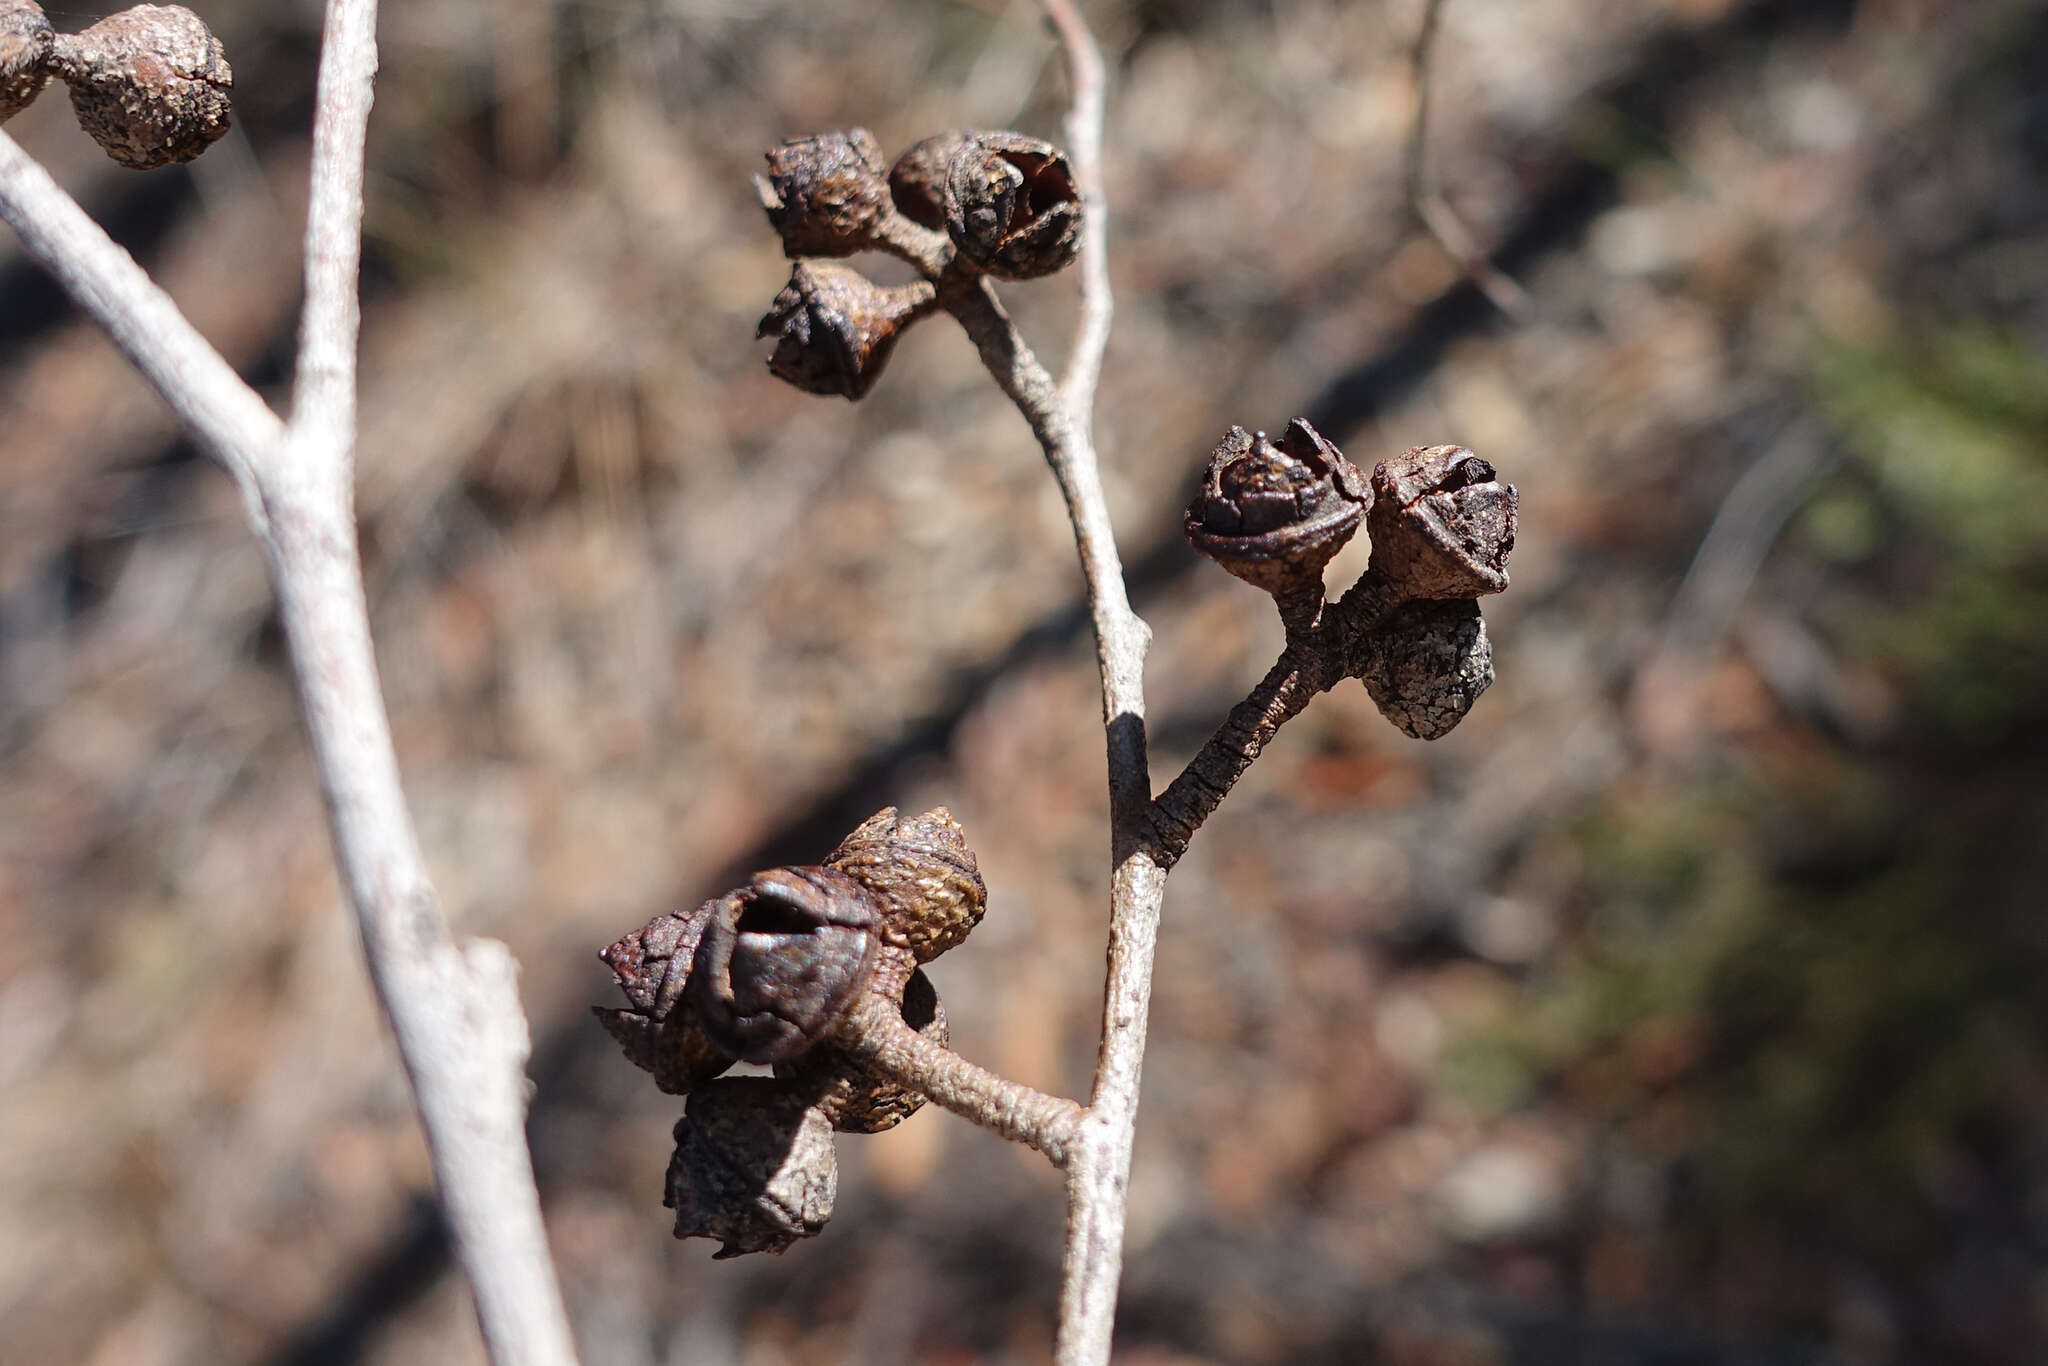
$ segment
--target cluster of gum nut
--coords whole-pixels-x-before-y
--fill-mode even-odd
[[[753,1252],[777,1252],[822,1230],[837,1197],[834,1132],[873,1133],[891,1128],[923,1105],[924,1096],[874,1072],[841,1045],[864,997],[878,997],[927,1041],[946,1043],[945,1014],[921,965],[963,942],[985,911],[986,889],[959,825],[944,808],[904,818],[892,806],[861,823],[820,865],[766,869],[733,891],[652,921],[601,951],[630,1004],[594,1010],[607,1032],[665,1093],[688,1096],[667,1173],[664,1203],[675,1211],[675,1236],[717,1238],[722,1258]],[[771,1066],[773,1075],[722,1075],[741,1062]]]
[[[761,203],[794,268],[759,328],[758,336],[778,339],[768,367],[778,377],[806,392],[858,400],[873,388],[902,332],[940,307],[937,289],[929,278],[894,287],[878,285],[853,268],[829,260],[868,251],[936,246],[945,272],[1020,281],[1064,270],[1078,255],[1083,210],[1067,157],[1055,145],[1011,131],[951,131],[923,139],[888,164],[871,132],[856,128],[787,140],[767,154],[768,175],[755,180]]]

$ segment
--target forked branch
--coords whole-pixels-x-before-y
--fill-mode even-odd
[[[486,1348],[496,1366],[573,1366],[575,1354],[547,1246],[524,1130],[528,1031],[517,995],[515,962],[500,943],[453,941],[440,912],[402,791],[373,656],[353,515],[358,273],[365,131],[376,64],[374,0],[332,0],[327,9],[317,104],[296,410],[289,427],[237,375],[135,263],[6,135],[0,132],[0,213],[84,312],[108,334],[235,479],[270,569],[345,891],[356,916],[371,972],[413,1087],[459,1264],[470,1280]]]

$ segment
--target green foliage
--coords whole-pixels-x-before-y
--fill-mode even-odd
[[[1807,543],[1840,559],[1880,549],[1870,524],[1886,527],[1896,559],[1884,587],[1892,591],[1845,631],[1845,644],[1896,677],[1951,741],[1994,744],[2022,722],[2048,672],[2048,483],[2048,364],[2016,340],[1976,328],[1936,330],[1911,348],[1823,347],[1813,376],[1818,399],[1850,452],[1852,468],[1816,505],[1806,522]]]

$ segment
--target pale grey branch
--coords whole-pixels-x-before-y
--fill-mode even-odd
[[[1088,214],[1081,250],[1083,318],[1064,385],[1056,392],[1035,361],[1003,384],[1038,432],[1069,507],[1086,577],[1104,693],[1112,831],[1111,911],[1102,1031],[1090,1103],[1068,1158],[1068,1217],[1056,1357],[1059,1366],[1107,1366],[1122,1260],[1129,1176],[1166,864],[1148,825],[1151,792],[1144,720],[1143,669],[1151,631],[1129,606],[1092,439],[1092,409],[1112,306],[1105,256],[1105,206],[1100,169],[1103,114],[1101,56],[1072,0],[1043,0],[1061,37],[1074,94],[1066,132]]]
[[[516,991],[516,966],[503,944],[453,941],[441,916],[403,795],[373,654],[354,525],[352,480],[364,139],[376,62],[374,0],[332,0],[328,8],[317,109],[296,415],[289,430],[148,277],[18,145],[0,131],[0,217],[135,365],[236,481],[270,568],[345,890],[359,922],[369,967],[413,1085],[459,1262],[471,1282],[487,1351],[496,1366],[574,1366],[575,1353],[546,1242],[524,1129],[529,1038]]]

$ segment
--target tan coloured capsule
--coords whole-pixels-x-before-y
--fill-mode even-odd
[[[758,326],[757,336],[778,339],[767,365],[776,376],[806,392],[857,400],[869,391],[882,372],[901,332],[936,308],[934,288],[924,280],[893,287],[877,286],[851,267],[828,262],[799,262],[792,267],[790,279]]]
[[[1414,739],[1435,740],[1455,729],[1495,678],[1490,645],[1476,600],[1471,598],[1417,599],[1395,609],[1366,640],[1358,674],[1378,709],[1387,720]]]
[[[1200,491],[1184,515],[1184,528],[1191,545],[1237,577],[1274,595],[1308,591],[1320,602],[1324,568],[1353,535],[1362,520],[1368,500],[1366,477],[1305,419],[1294,418],[1277,441],[1234,425],[1212,452]]]
[[[707,1038],[721,1050],[748,1062],[769,1063],[795,1058],[829,1035],[874,978],[878,952],[877,909],[868,890],[857,880],[829,868],[795,867],[758,871],[746,886],[714,901],[699,940],[689,978],[688,999]]]
[[[945,221],[944,199],[946,182],[952,159],[972,138],[972,133],[955,130],[923,139],[904,152],[891,167],[889,174],[890,193],[897,210],[910,220],[927,228],[943,230]]]
[[[875,896],[882,911],[881,934],[889,942],[909,950],[919,963],[928,962],[962,942],[984,915],[987,891],[960,826],[947,809],[941,806],[919,816],[904,818],[891,806],[876,813],[847,836],[824,863],[864,884]]]
[[[1503,591],[1509,584],[1506,561],[1514,546],[1518,519],[1518,495],[1514,486],[1499,482],[1493,465],[1462,446],[1416,447],[1375,467],[1372,479],[1372,503],[1367,522],[1373,550],[1372,564],[1404,597],[1442,599],[1472,598]]]
[[[690,911],[662,915],[601,951],[600,955],[631,1004],[626,1008],[592,1007],[602,1025],[635,1065],[649,1072],[662,1092],[684,1095],[730,1068],[736,1059],[716,1047],[705,1034],[686,988],[702,932],[721,902],[715,898]]]

